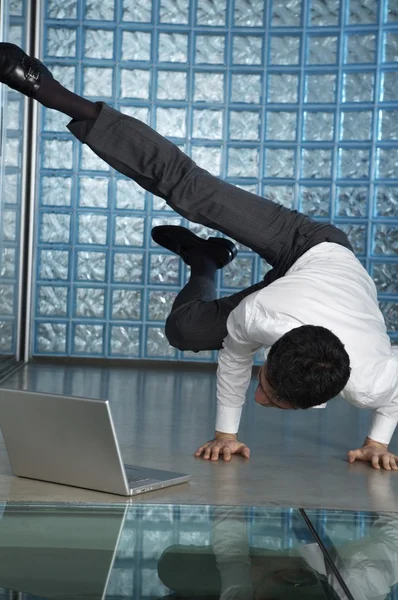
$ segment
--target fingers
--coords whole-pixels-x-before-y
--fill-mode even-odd
[[[358,450],[349,451],[347,456],[348,458],[348,462],[351,463],[355,462],[355,460],[360,460],[363,458],[361,449],[356,449]]]
[[[206,445],[203,445],[197,449],[194,455],[197,457],[200,457],[206,448],[207,448],[208,444],[204,444]]]
[[[390,465],[392,470],[398,470],[397,459],[397,457],[393,456],[391,457],[390,458]]]
[[[219,457],[220,451],[220,447],[218,446],[214,446],[212,450],[211,459],[213,461],[217,461]]]
[[[231,449],[228,447],[224,447],[223,450],[223,457],[224,461],[229,462],[231,459]]]
[[[373,457],[372,455],[371,461],[372,467],[376,469],[380,469],[380,467],[379,460],[380,456],[374,455]]]
[[[250,449],[246,446],[244,446],[241,451],[242,456],[244,456],[246,458],[250,458]]]

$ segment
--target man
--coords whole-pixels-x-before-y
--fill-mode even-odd
[[[215,438],[198,449],[195,456],[216,460],[221,456],[228,461],[232,454],[250,455],[250,449],[237,439],[240,417],[251,375],[254,353],[264,346],[267,358],[259,373],[259,384],[255,396],[256,403],[285,410],[304,409],[324,404],[341,392],[344,398],[357,406],[374,409],[372,426],[362,448],[349,452],[348,459],[369,461],[374,468],[398,469],[395,456],[387,450],[398,419],[398,367],[378,304],[375,285],[354,254],[344,233],[331,225],[319,224],[301,214],[223,182],[199,167],[173,144],[139,121],[118,112],[103,103],[93,103],[65,89],[39,60],[30,58],[17,46],[3,42],[0,46],[0,81],[43,104],[71,116],[69,130],[110,165],[134,180],[145,189],[165,199],[170,206],[187,219],[213,228],[253,249],[273,267],[261,283],[227,298],[215,299],[215,273],[234,258],[236,250],[232,242],[215,238],[202,240],[184,228],[154,228],[154,240],[180,255],[191,268],[191,280],[177,297],[167,322],[166,333],[172,345],[189,350],[220,349],[217,379],[217,414]]]

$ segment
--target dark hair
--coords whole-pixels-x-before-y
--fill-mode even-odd
[[[321,326],[306,325],[293,329],[281,337],[270,349],[267,360],[267,378],[270,384],[282,401],[287,401],[295,407],[304,409],[319,405],[331,399],[339,394],[348,382],[350,374],[350,364],[349,357],[341,341],[329,330]]]

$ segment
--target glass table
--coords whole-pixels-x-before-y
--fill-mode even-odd
[[[27,600],[42,599],[147,599],[174,598],[238,600],[346,600],[398,600],[398,514],[388,513],[383,514],[304,510],[277,508],[156,505],[144,504],[88,505],[22,504],[8,503],[0,506],[0,599]]]

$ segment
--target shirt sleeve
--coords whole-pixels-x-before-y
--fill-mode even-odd
[[[398,419],[398,407],[395,403],[386,407],[380,408],[373,411],[373,417],[368,437],[375,441],[388,445],[390,442],[397,425]]]
[[[223,348],[219,351],[217,377],[217,406],[216,431],[227,433],[237,433],[239,426],[243,406],[245,402],[246,393],[250,382],[255,352],[264,345],[249,338],[249,329],[253,315],[246,298],[231,313],[227,322],[228,334],[223,343]]]

